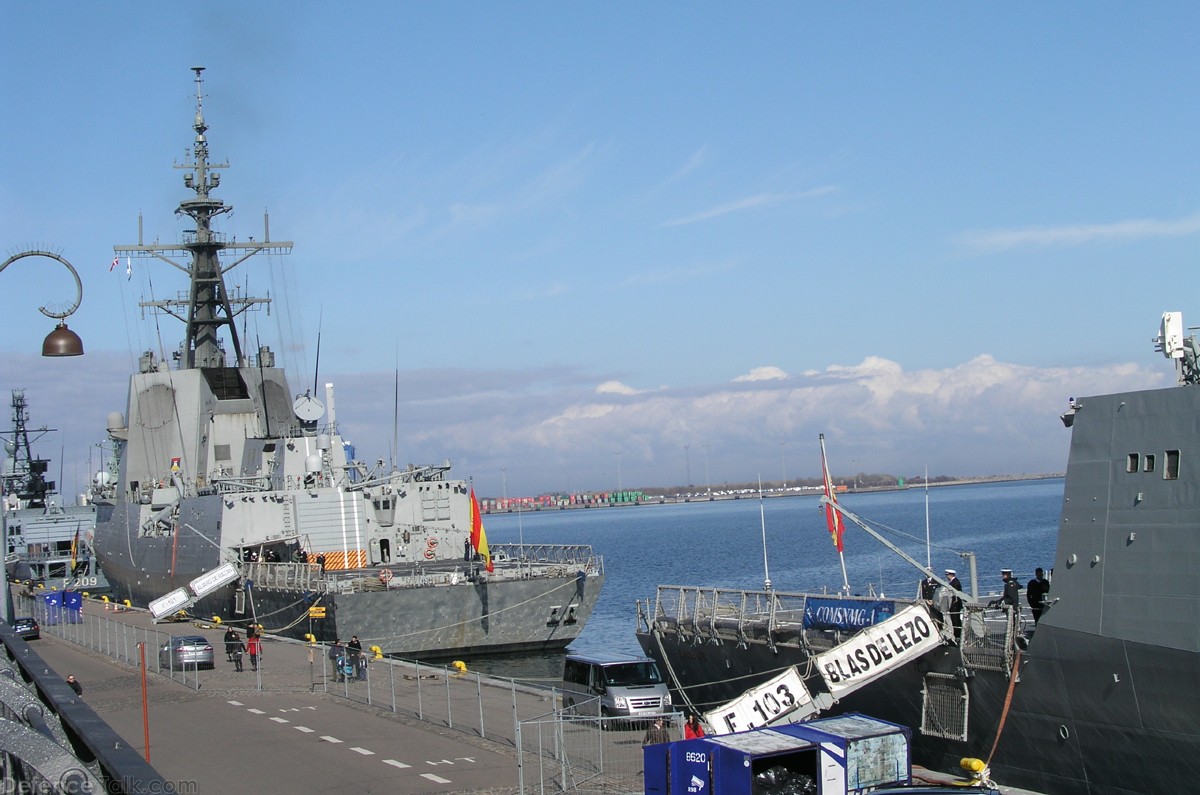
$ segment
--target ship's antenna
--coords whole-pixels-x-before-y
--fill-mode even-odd
[[[926,547],[927,557],[926,564],[927,568],[931,568],[931,554],[930,531],[929,496],[928,467],[926,463],[925,470],[925,518],[926,540]]]
[[[318,394],[319,374],[319,363],[321,342],[321,338],[323,322],[323,306],[319,316],[318,333],[314,371],[314,384],[312,393],[314,397]]]
[[[772,587],[768,569],[767,554],[765,523],[765,511],[762,486],[761,475],[760,473],[758,479],[760,503],[760,514],[764,568],[764,586],[765,590],[770,591]]]
[[[393,472],[396,467],[396,460],[398,456],[398,394],[399,390],[398,367],[398,339],[397,341],[397,362],[394,373],[394,393],[393,416],[392,465]]]

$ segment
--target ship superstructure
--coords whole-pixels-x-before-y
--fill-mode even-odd
[[[267,630],[330,639],[354,635],[388,653],[427,657],[563,648],[578,635],[591,612],[603,581],[603,561],[587,546],[493,547],[494,570],[489,572],[470,545],[471,501],[469,484],[449,477],[450,463],[392,468],[358,462],[339,433],[332,384],[325,385],[324,402],[311,390],[296,396],[268,346],[246,351],[234,319],[267,300],[228,290],[224,274],[256,255],[290,253],[292,243],[272,240],[266,222],[260,239],[233,243],[213,229],[213,221],[233,209],[212,195],[225,164],[210,163],[201,91],[203,68],[197,67],[193,150],[183,181],[194,195],[179,204],[178,213],[195,223],[179,243],[115,246],[116,255],[163,260],[189,276],[185,298],[142,303],[184,322],[183,343],[169,356],[145,351],[131,380],[127,413],[109,415],[108,431],[118,448],[118,477],[98,491],[97,549],[117,596],[144,606],[229,563],[238,572],[234,580],[193,600],[196,613],[264,625]],[[324,618],[309,622],[309,607],[325,607]]]

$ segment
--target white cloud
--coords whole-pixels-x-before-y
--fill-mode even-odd
[[[691,215],[665,221],[661,225],[665,227],[680,226],[711,219],[731,213],[758,207],[767,206],[797,199],[813,198],[825,195],[836,190],[831,186],[824,186],[803,192],[778,194],[761,193],[711,208]]]
[[[736,383],[741,382],[751,382],[777,380],[783,380],[787,378],[787,373],[780,368],[773,366],[766,366],[754,368],[748,373],[737,377],[732,380]]]
[[[1107,224],[1080,224],[1049,227],[1031,227],[1020,229],[977,230],[966,232],[959,237],[959,242],[982,252],[994,252],[1024,247],[1077,246],[1093,242],[1122,241],[1156,237],[1179,237],[1193,235],[1200,232],[1200,212],[1191,216],[1175,220],[1133,219]]]
[[[789,477],[814,477],[818,470],[817,434],[825,433],[833,466],[912,477],[927,463],[931,474],[991,474],[1063,471],[1070,436],[1058,419],[1069,397],[1170,385],[1174,377],[1168,368],[1117,364],[1099,367],[1032,367],[999,361],[985,354],[951,367],[910,371],[879,356],[790,377],[779,367],[760,367],[735,380],[708,386],[639,390],[614,378],[596,386],[587,373],[569,370],[515,371],[426,370],[402,372],[397,412],[395,373],[321,374],[338,387],[339,424],[361,460],[389,459],[421,465],[451,459],[456,476],[473,477],[482,494],[499,493],[501,466],[507,471],[509,493],[614,487],[619,465],[624,486],[678,485],[684,477],[684,446],[690,448],[693,477],[708,462],[713,483],[752,481],[757,474],[776,478],[784,452]],[[92,352],[71,364],[11,355],[0,372],[8,384],[26,387],[34,424],[60,428],[43,452],[58,459],[61,444],[68,491],[87,479],[89,446],[103,438],[106,413],[125,410],[127,357]],[[399,452],[390,450],[393,437],[399,440]]]

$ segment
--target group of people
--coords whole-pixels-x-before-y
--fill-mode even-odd
[[[940,586],[931,569],[926,569],[927,575],[921,584],[921,598],[927,603],[938,620],[943,620],[947,615],[951,623],[955,643],[961,642],[962,628],[963,589],[955,569],[947,568],[945,572],[945,581],[950,587],[949,593],[937,591]],[[1036,626],[1046,606],[1051,585],[1041,567],[1035,569],[1035,577],[1026,584],[1026,597]],[[1001,595],[987,603],[988,608],[1011,607],[1014,622],[1019,618],[1020,586],[1011,569],[1001,569],[1003,590]]]
[[[349,643],[343,645],[339,638],[329,647],[328,658],[332,661],[335,671],[336,681],[341,682],[351,679],[361,680],[366,679],[366,661],[361,643],[357,635],[353,635]]]
[[[643,745],[648,745],[669,742],[671,741],[670,733],[664,724],[664,718],[656,717],[646,732],[643,738]],[[698,715],[694,712],[689,712],[684,728],[684,739],[693,739],[705,736],[705,731]]]
[[[251,670],[256,672],[258,663],[262,650],[262,641],[257,627],[252,625],[247,630],[247,636],[244,642],[236,629],[232,627],[228,628],[224,636],[225,648],[228,660],[234,663],[236,672],[244,672],[243,656],[248,655],[252,666]]]

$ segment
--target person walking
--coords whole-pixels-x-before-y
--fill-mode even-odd
[[[258,669],[258,661],[262,651],[261,640],[257,633],[248,637],[246,644],[247,653],[249,654],[252,670],[256,672]]]
[[[334,643],[330,646],[327,655],[333,666],[335,674],[335,681],[340,682],[344,681],[343,672],[343,659],[345,654],[345,650],[339,639],[335,639]]]
[[[354,679],[364,679],[365,676],[363,656],[361,643],[356,635],[353,635],[346,648],[348,656],[348,660],[354,673]]]
[[[1045,579],[1043,568],[1035,568],[1035,577],[1029,581],[1026,587],[1026,596],[1036,625],[1045,607],[1045,598],[1050,590],[1050,582]]]
[[[684,735],[685,739],[693,739],[700,738],[705,736],[705,732],[698,715],[694,712],[690,712],[684,728]]]
[[[83,688],[74,675],[72,674],[67,676],[66,682],[70,688],[74,691],[77,696],[82,696]]]
[[[238,635],[234,633],[235,642],[233,644],[233,649],[231,658],[235,666],[235,672],[244,672],[243,661],[243,656],[246,651],[246,647]],[[227,642],[227,650],[231,644]]]
[[[656,717],[651,725],[647,730],[643,739],[643,746],[654,744],[670,742],[670,736],[669,731],[665,728],[662,717]]]
[[[240,637],[237,632],[233,627],[229,627],[224,636],[225,650],[229,661],[232,662],[234,653],[237,647],[241,644]]]

